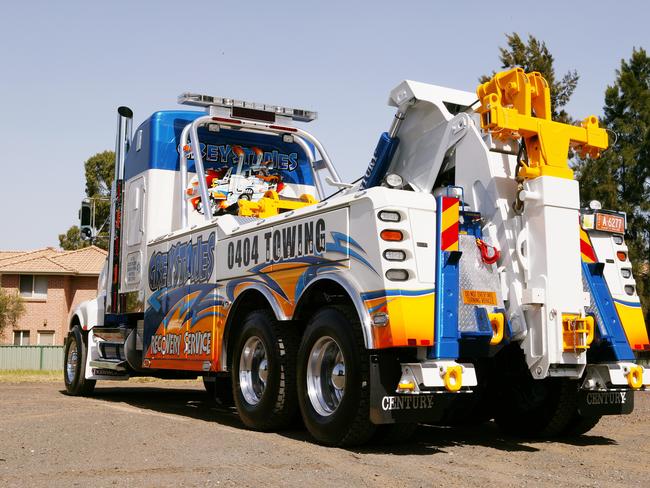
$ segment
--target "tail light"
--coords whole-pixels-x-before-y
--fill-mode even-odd
[[[380,232],[380,236],[383,240],[387,241],[398,242],[403,240],[403,234],[401,231],[397,230],[383,230]]]

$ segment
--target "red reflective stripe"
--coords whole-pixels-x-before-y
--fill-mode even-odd
[[[456,222],[442,232],[441,237],[441,249],[444,251],[448,249],[458,242],[458,238],[459,228],[458,222]]]
[[[269,127],[273,129],[281,130],[291,132],[297,132],[297,129],[290,127],[275,125],[270,125]]]
[[[217,122],[221,122],[235,124],[242,124],[242,121],[237,120],[233,119],[224,118],[218,117],[212,117],[212,120]]]
[[[459,200],[451,197],[442,197],[440,205],[440,230],[441,234],[440,239],[440,249],[444,251],[454,251],[458,250],[459,216]]]
[[[458,199],[449,197],[443,197],[442,200],[442,208],[443,212],[455,204],[458,203]]]
[[[580,252],[586,256],[584,257],[586,257],[593,262],[596,262],[596,258],[595,253],[591,245],[587,242],[581,239],[580,242]]]

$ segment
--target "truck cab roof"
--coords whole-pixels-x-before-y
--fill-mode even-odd
[[[278,135],[246,132],[221,128],[217,132],[204,128],[199,130],[199,140],[206,169],[215,168],[231,167],[239,163],[239,157],[232,147],[239,146],[245,151],[244,163],[247,167],[259,164],[260,160],[271,163],[285,182],[307,185],[314,185],[309,160],[302,147],[293,142],[286,142]],[[180,171],[179,151],[180,135],[184,127],[199,117],[204,116],[206,112],[196,111],[171,110],[155,112],[140,125],[135,132],[132,143],[125,160],[125,179],[127,180],[149,169]],[[188,163],[188,172],[194,172],[194,162],[190,155]]]

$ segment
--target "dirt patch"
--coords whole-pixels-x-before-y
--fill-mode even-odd
[[[313,444],[301,426],[281,433],[259,433],[246,430],[232,411],[218,408],[208,400],[199,381],[157,381],[149,383],[99,383],[93,398],[68,397],[64,395],[62,381],[3,383],[0,400],[0,486],[270,486],[490,486],[647,486],[650,473],[647,460],[650,455],[650,395],[637,393],[636,410],[632,415],[606,418],[589,434],[565,442],[524,442],[502,435],[492,423],[469,429],[457,429],[421,426],[412,442],[401,446],[346,449],[327,448]]]

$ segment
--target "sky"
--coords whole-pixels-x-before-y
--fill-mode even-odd
[[[532,34],[546,43],[554,57],[557,76],[575,68],[581,78],[567,110],[576,119],[594,113],[601,116],[605,87],[613,82],[622,59],[629,59],[635,46],[650,49],[650,4],[646,1],[556,1],[511,3],[476,1],[272,1],[60,1],[0,0],[0,145],[0,250],[27,249],[58,245],[58,235],[77,222],[77,212],[84,193],[83,162],[95,153],[114,148],[117,105],[132,107],[135,128],[154,111],[178,108],[176,96],[187,91],[315,110],[319,119],[303,127],[320,139],[345,181],[354,180],[365,171],[380,133],[388,129],[395,110],[387,105],[389,91],[405,78],[474,92],[479,76],[499,69],[498,48],[505,45],[505,33]]]

